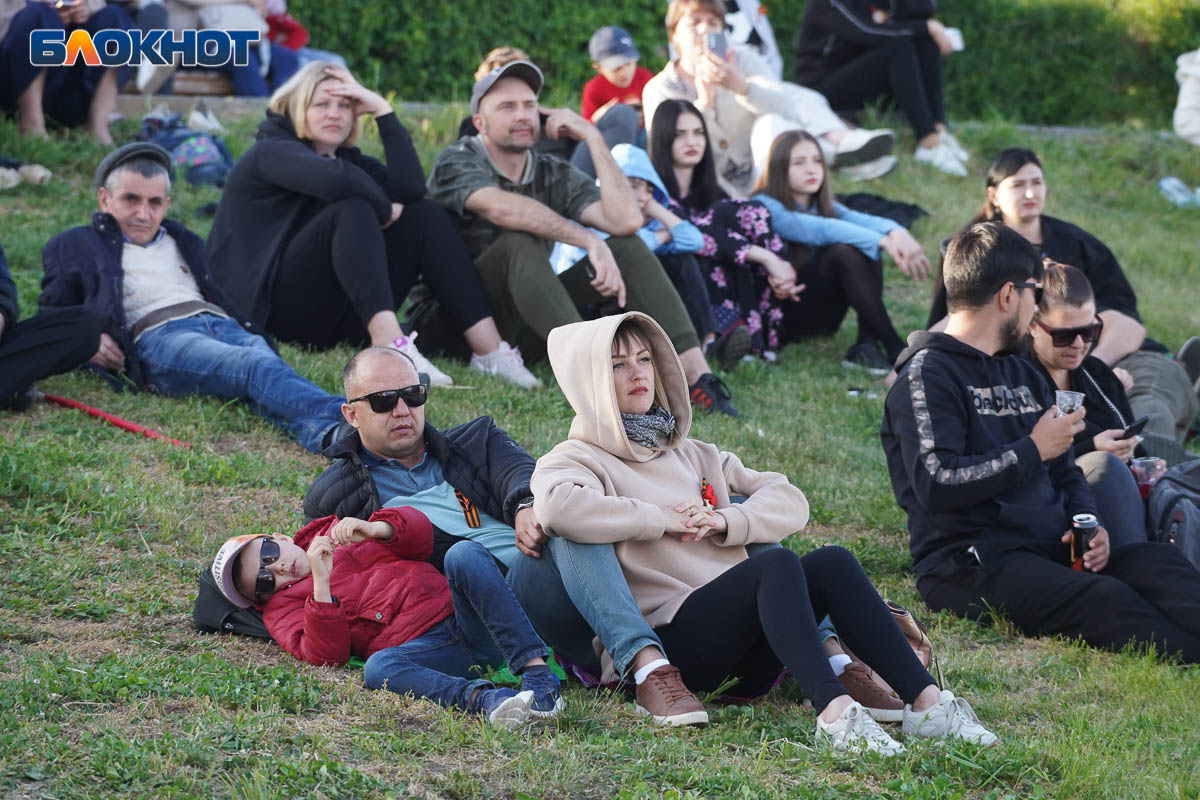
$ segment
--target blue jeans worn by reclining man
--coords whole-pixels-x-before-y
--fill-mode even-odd
[[[137,142],[114,150],[101,162],[94,179],[100,209],[89,226],[75,227],[54,237],[43,250],[44,277],[39,302],[42,310],[84,307],[101,319],[100,346],[87,365],[116,383],[151,389],[166,396],[198,394],[247,401],[256,413],[288,431],[303,447],[316,453],[331,443],[341,422],[341,400],[300,376],[274,350],[272,344],[226,301],[207,268],[202,240],[183,225],[164,218],[170,205],[170,155],[158,145]]]
[[[425,423],[424,394],[417,398],[418,374],[405,355],[386,348],[368,348],[349,361],[343,374],[346,395],[345,418],[358,430],[324,451],[335,460],[313,483],[303,503],[307,520],[332,515],[365,519],[381,507],[409,506],[422,511],[436,527],[432,562],[437,566],[452,544],[465,538],[481,543],[506,567],[508,582],[541,637],[567,659],[594,667],[597,660],[591,642],[597,634],[621,673],[634,672],[639,704],[665,725],[684,715],[678,706],[682,697],[698,704],[664,656],[660,640],[642,617],[625,581],[611,545],[587,545],[545,536],[534,514],[529,483],[536,461],[488,417],[481,417],[443,432]]]

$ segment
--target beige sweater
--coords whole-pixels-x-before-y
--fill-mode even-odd
[[[668,624],[690,593],[746,558],[746,543],[777,542],[807,525],[808,505],[804,495],[781,474],[747,469],[734,454],[686,437],[691,421],[691,408],[682,366],[664,331],[647,315],[632,313],[559,327],[551,332],[547,347],[556,379],[576,413],[567,440],[539,459],[531,482],[537,517],[549,534],[587,543],[612,542],[628,583],[645,619],[653,626]],[[630,442],[621,423],[612,377],[611,342],[618,325],[626,318],[635,318],[653,347],[658,372],[666,388],[667,406],[677,421],[678,438],[669,448],[653,450]],[[661,507],[699,499],[704,478],[715,488],[717,512],[725,518],[728,532],[686,543],[664,534],[665,518]],[[730,495],[748,497],[743,504],[730,504]]]

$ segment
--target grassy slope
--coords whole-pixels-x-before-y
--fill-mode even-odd
[[[1200,671],[1163,665],[1141,655],[1099,653],[1058,641],[1017,639],[1003,623],[990,629],[926,612],[952,688],[971,698],[980,717],[1004,737],[998,748],[914,746],[908,756],[888,762],[830,758],[811,749],[813,720],[788,689],[755,706],[714,708],[714,725],[703,731],[660,732],[635,719],[627,702],[572,688],[563,720],[507,735],[485,730],[478,721],[384,693],[365,692],[356,671],[311,668],[260,642],[193,636],[188,617],[196,572],[224,538],[241,532],[295,529],[301,518],[298,498],[322,465],[237,404],[115,394],[85,376],[63,376],[44,382],[42,389],[72,396],[196,444],[190,451],[135,438],[66,410],[46,407],[18,416],[0,414],[0,711],[0,790],[7,797],[672,797],[840,797],[882,793],[894,797],[1200,797]],[[745,366],[728,379],[744,418],[698,420],[695,435],[738,451],[747,463],[784,472],[804,487],[814,505],[813,523],[794,548],[838,539],[856,552],[885,594],[922,611],[909,575],[904,520],[891,497],[877,434],[882,397],[847,399],[846,388],[864,382],[835,365],[854,332],[850,322],[838,336],[788,348],[781,367]],[[1200,184],[1196,152],[1172,140],[1113,129],[1082,138],[1054,140],[994,124],[965,128],[963,138],[972,152],[989,153],[1009,144],[1031,143],[1047,161],[1052,213],[1083,225],[1113,247],[1138,291],[1151,334],[1174,345],[1199,328],[1196,214],[1168,208],[1153,183],[1166,173]],[[91,213],[90,173],[103,151],[77,137],[31,144],[0,122],[0,151],[55,166],[54,182],[0,194],[0,233],[28,315],[35,307],[43,242]],[[544,452],[564,435],[571,413],[554,388],[526,395],[450,366],[460,389],[436,393],[429,419],[440,426],[490,412],[532,453]],[[933,214],[914,227],[929,252],[970,215],[981,196],[981,165],[965,181],[932,174],[904,159],[894,175],[866,189],[919,203]],[[888,267],[888,302],[903,330],[923,323],[927,286],[915,286]],[[459,110],[406,117],[427,163],[456,127]],[[283,348],[304,375],[333,391],[348,348],[317,354]],[[204,234],[210,223],[195,213],[218,192],[179,186],[172,215]],[[243,121],[228,138],[237,155],[248,146],[252,125]],[[545,364],[535,370],[553,386]]]

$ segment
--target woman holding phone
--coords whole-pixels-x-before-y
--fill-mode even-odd
[[[1084,428],[1074,436],[1075,460],[1087,480],[1109,534],[1111,548],[1146,540],[1145,511],[1136,482],[1127,466],[1132,458],[1147,456],[1134,429],[1136,421],[1122,381],[1129,379],[1124,370],[1116,371],[1089,353],[1103,330],[1089,280],[1078,268],[1051,262],[1046,267],[1042,280],[1042,297],[1029,329],[1029,359],[1039,366],[1056,389],[1082,393],[1085,411]]]

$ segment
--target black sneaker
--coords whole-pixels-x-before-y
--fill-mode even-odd
[[[31,385],[25,389],[16,392],[6,397],[0,398],[0,410],[8,410],[16,412],[24,411],[31,407],[34,403],[41,399],[42,395],[36,388]]]
[[[892,365],[874,341],[867,340],[855,344],[846,352],[841,363],[843,367],[864,369],[876,376],[886,375],[891,369]]]
[[[738,324],[722,335],[712,340],[705,349],[705,355],[707,359],[716,361],[718,368],[724,371],[732,371],[750,351],[751,345],[751,337],[746,325]]]
[[[739,413],[730,401],[730,392],[722,380],[712,373],[706,373],[688,388],[692,404],[704,411],[719,411],[731,417],[738,417]]]

